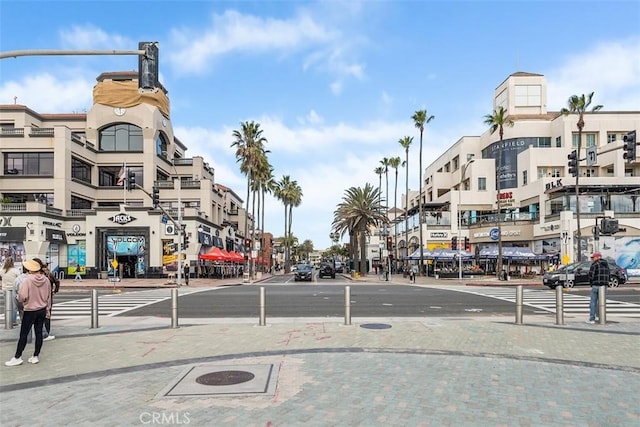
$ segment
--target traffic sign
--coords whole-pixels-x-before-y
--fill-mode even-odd
[[[592,147],[588,147],[586,150],[586,165],[589,166],[594,166],[597,162],[597,147],[593,146]]]
[[[111,264],[114,269],[118,267],[118,265],[119,265],[117,260],[115,258],[111,263]]]

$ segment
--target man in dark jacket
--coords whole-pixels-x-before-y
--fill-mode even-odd
[[[591,258],[592,262],[589,273],[589,277],[591,286],[590,314],[587,323],[594,324],[595,321],[598,304],[599,291],[601,286],[608,286],[610,278],[610,271],[608,262],[602,258],[601,252],[594,252]]]

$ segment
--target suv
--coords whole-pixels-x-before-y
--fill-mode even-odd
[[[582,285],[589,285],[589,270],[592,263],[587,261],[570,264],[562,267],[557,270],[545,273],[543,277],[543,284],[549,288],[554,289],[558,286],[571,287]],[[625,283],[627,279],[626,271],[617,265],[614,260],[610,258],[606,258],[609,265],[610,275],[609,287],[617,287]]]
[[[313,281],[313,270],[311,265],[307,264],[297,264],[294,275],[294,282],[301,281]]]
[[[320,267],[318,275],[320,279],[321,278],[329,276],[334,279],[336,275],[336,272],[333,267],[329,264],[327,263],[323,263]]]

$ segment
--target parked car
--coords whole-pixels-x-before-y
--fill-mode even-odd
[[[342,262],[338,261],[336,261],[335,266],[335,272],[338,273],[344,273],[344,266]]]
[[[328,277],[335,278],[336,276],[336,271],[331,264],[325,263],[324,263],[320,265],[319,272],[318,274],[319,278]]]
[[[297,264],[294,275],[294,282],[301,281],[313,281],[313,269],[311,265],[307,264]]]
[[[554,290],[557,286],[570,287],[585,285],[589,286],[589,270],[592,262],[581,262],[569,264],[553,271],[546,272],[543,276],[543,284]],[[611,274],[610,277],[609,287],[617,287],[623,284],[627,281],[626,271],[617,265],[613,259],[607,258]]]

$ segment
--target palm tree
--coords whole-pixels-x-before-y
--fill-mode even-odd
[[[498,247],[497,272],[498,276],[502,273],[502,240],[501,217],[500,195],[501,187],[502,155],[502,142],[504,134],[504,126],[512,127],[515,123],[508,117],[508,113],[501,105],[499,108],[493,111],[493,114],[487,115],[485,117],[484,123],[490,126],[490,133],[493,134],[497,129],[499,133],[498,158],[495,178],[497,192],[496,199],[497,209]]]
[[[385,197],[385,205],[388,210],[389,205],[388,203],[389,199],[388,190],[388,173],[390,164],[389,163],[389,158],[385,157],[380,161],[381,167],[382,167],[384,171],[386,184]]]
[[[252,187],[252,183],[255,179],[255,169],[262,156],[264,156],[264,145],[268,140],[262,136],[262,131],[260,128],[260,124],[253,121],[249,122],[241,122],[241,130],[234,130],[232,134],[234,141],[230,147],[236,147],[235,157],[240,164],[240,171],[247,176],[247,186],[246,209],[247,213],[250,200],[250,191]],[[247,238],[249,234],[248,223],[248,217],[244,225],[244,237]],[[252,225],[255,221],[255,216],[252,220]]]
[[[381,191],[381,185],[382,175],[383,175],[385,171],[384,167],[380,166],[376,168],[375,167],[374,171],[379,177],[379,184],[378,189],[380,193]]]
[[[582,261],[582,247],[581,232],[580,215],[579,192],[579,165],[581,153],[582,136],[582,132],[585,124],[584,119],[584,115],[591,104],[594,92],[592,92],[586,96],[583,93],[581,96],[573,95],[568,99],[568,108],[561,108],[561,115],[578,114],[578,120],[577,124],[578,130],[577,153],[577,168],[575,189],[576,203],[576,209],[577,231],[576,235],[577,241],[577,261]],[[591,112],[596,112],[604,107],[601,105],[596,105],[591,108]]]
[[[408,177],[409,171],[408,167],[409,161],[409,149],[413,141],[413,137],[405,136],[398,141],[401,146],[405,149],[405,160],[403,163],[403,167],[405,167],[405,213],[404,211],[405,219],[405,246],[407,251],[407,255],[409,255],[408,250],[409,249],[408,242],[408,222],[409,200],[409,196]]]
[[[296,180],[292,180],[289,175],[283,176],[277,184],[274,194],[284,205],[284,224],[285,238],[291,236],[292,218],[292,208],[300,205],[302,196],[302,191]],[[290,239],[285,239],[285,272],[287,272],[289,267]]]
[[[394,219],[393,223],[394,231],[394,241],[393,239],[395,245],[396,251],[394,251],[395,255],[395,259],[397,260],[397,247],[398,249],[397,240],[397,226],[396,222],[397,214],[396,210],[397,206],[397,193],[398,173],[398,169],[401,163],[400,157],[393,157],[389,159],[389,166],[395,170],[394,198]]]
[[[341,202],[334,213],[334,219],[332,223],[332,229],[342,235],[348,230],[353,242],[358,241],[360,245],[360,254],[359,273],[363,275],[367,274],[366,267],[366,238],[372,228],[380,228],[381,225],[387,223],[388,219],[380,202],[380,191],[367,183],[364,188],[350,187],[345,193]],[[355,268],[356,251],[353,251],[354,266]]]
[[[423,196],[422,194],[424,186],[422,180],[422,155],[423,139],[424,125],[429,123],[435,118],[433,115],[429,116],[426,110],[417,110],[412,117],[415,127],[419,129],[420,133],[419,158],[419,216],[420,260],[420,275],[424,274],[423,231],[422,223],[423,221]]]

